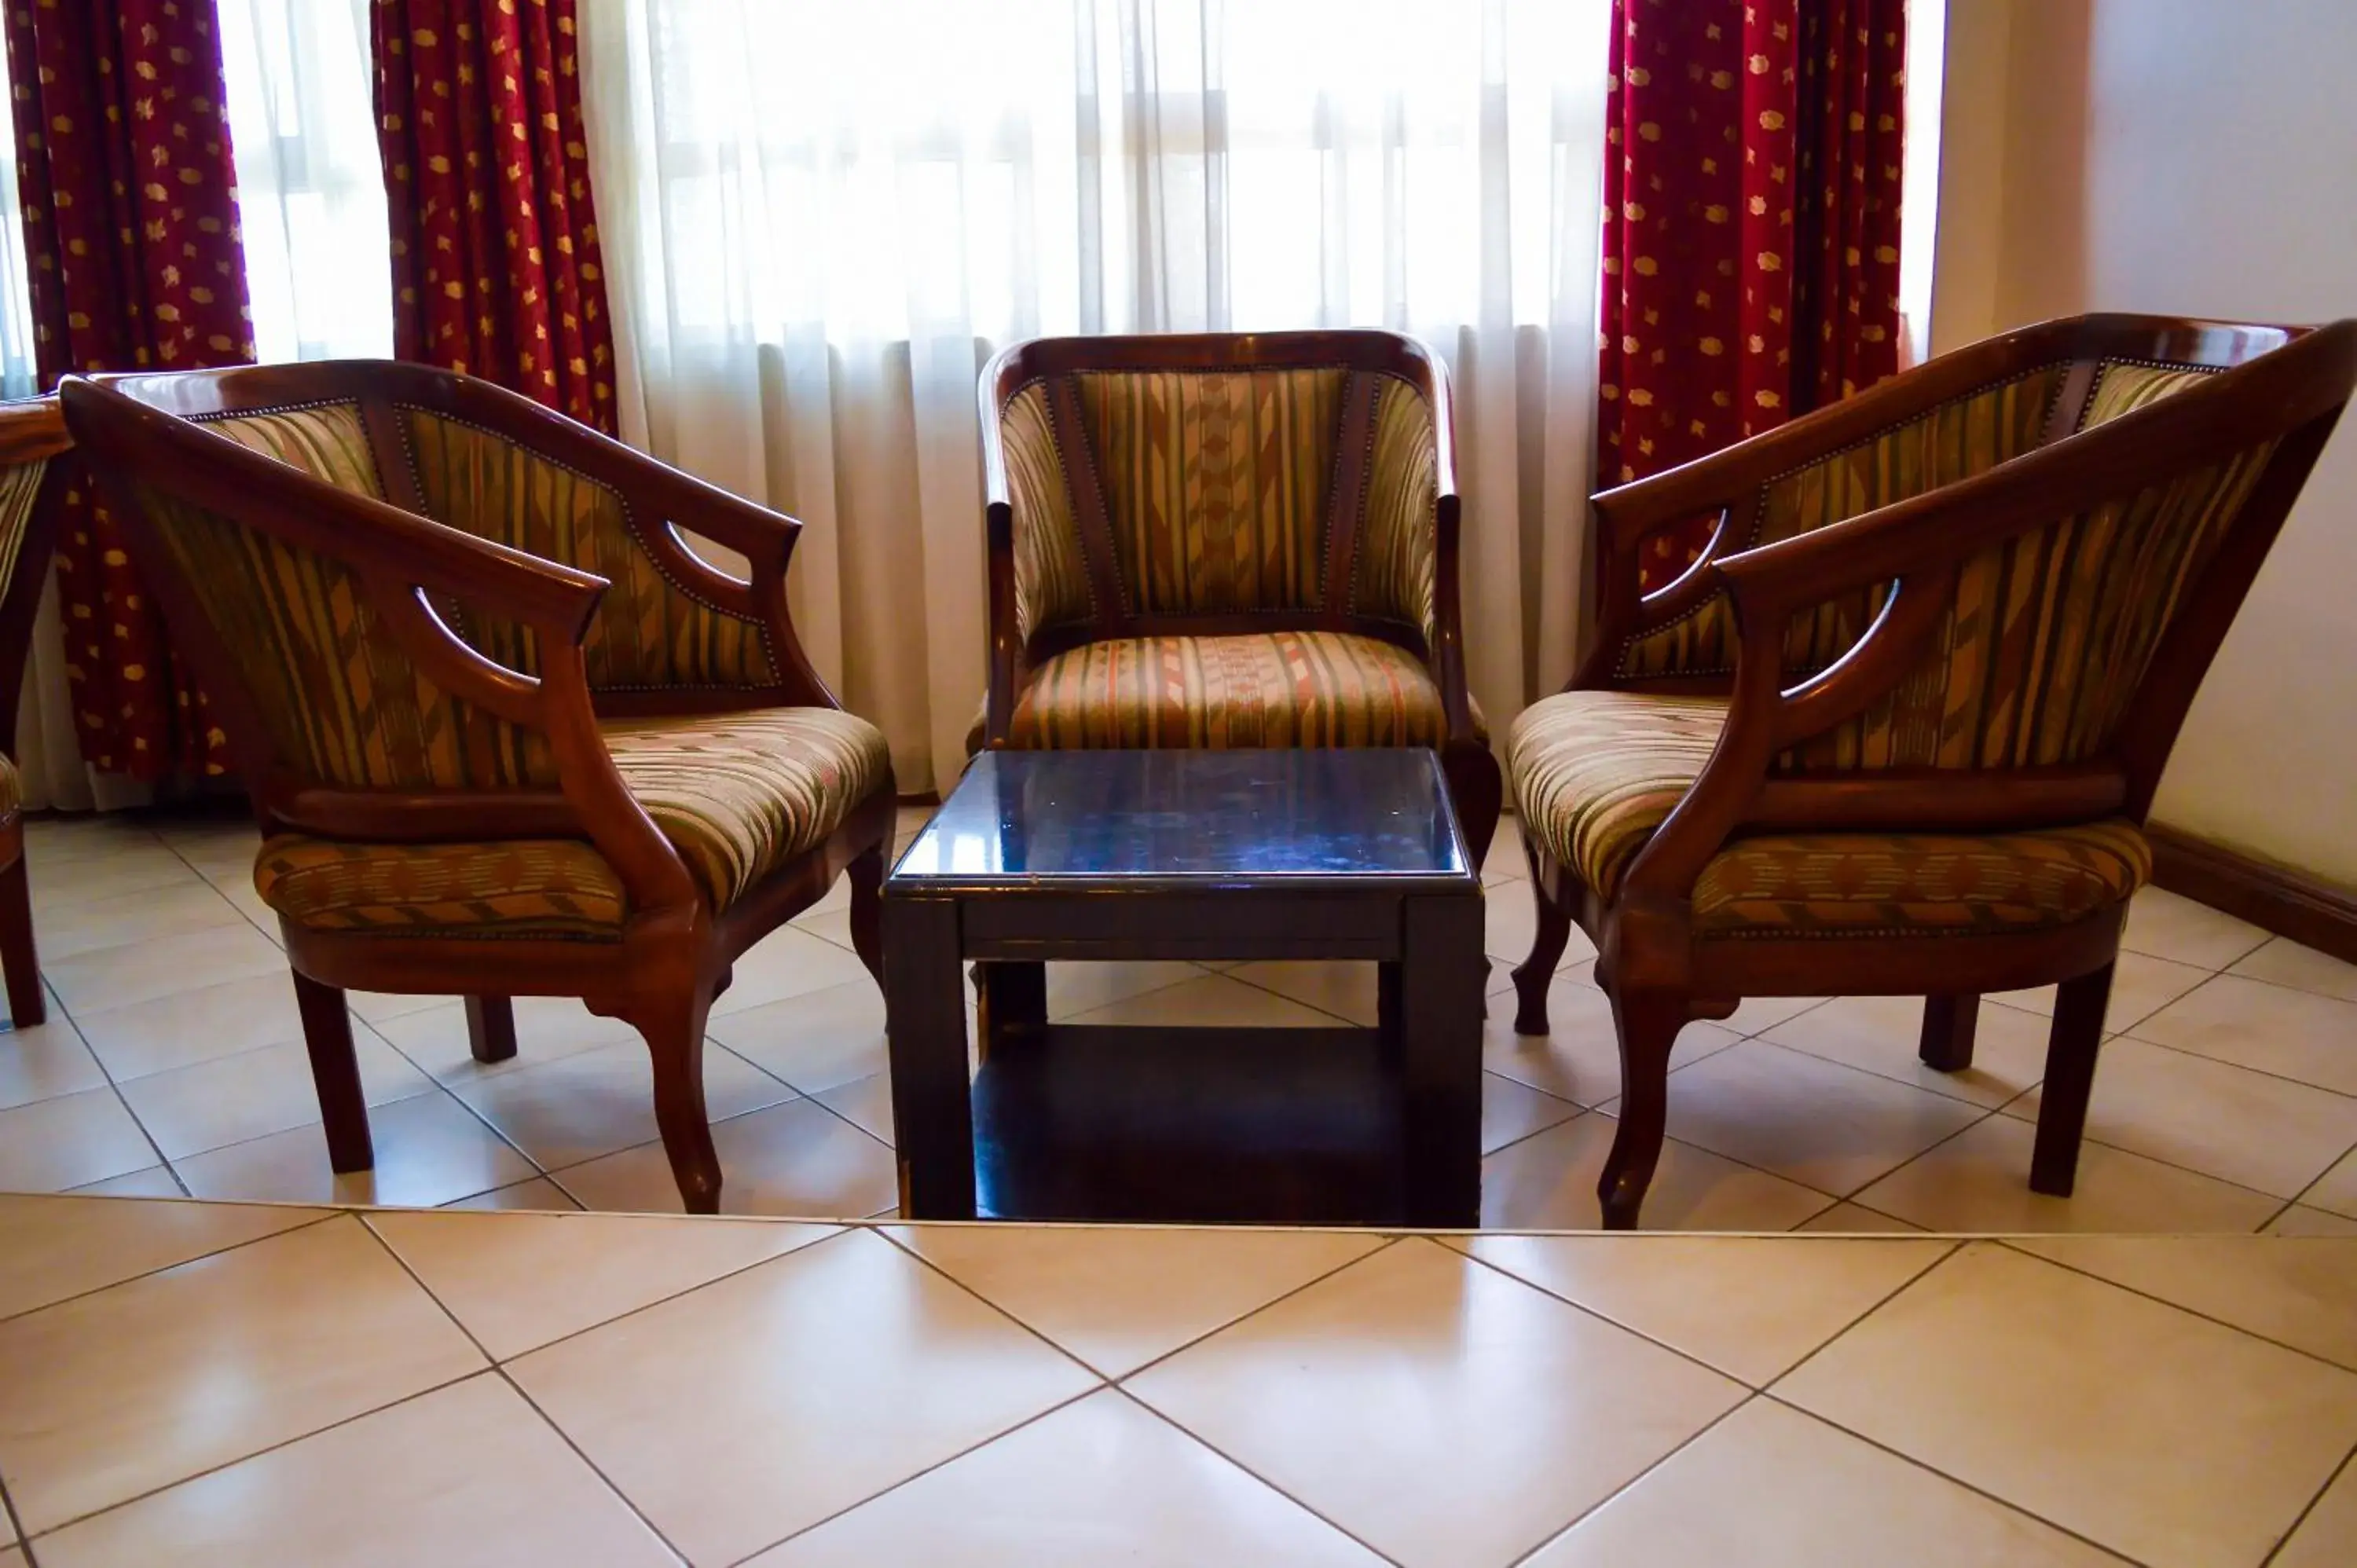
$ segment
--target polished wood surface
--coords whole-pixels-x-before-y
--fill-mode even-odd
[[[659,1128],[686,1208],[715,1212],[723,1179],[709,1133],[701,1073],[704,1021],[737,956],[851,874],[861,955],[875,971],[877,892],[896,813],[888,773],[829,836],[716,910],[623,781],[598,731],[601,715],[716,711],[712,693],[632,693],[620,702],[589,688],[581,643],[608,581],[419,516],[398,412],[417,407],[472,423],[608,487],[623,498],[630,530],[673,583],[762,626],[779,678],[776,685],[731,693],[727,710],[840,705],[803,657],[786,608],[785,576],[799,523],[695,480],[512,392],[430,367],[380,361],[345,361],[67,380],[60,392],[69,427],[89,455],[141,569],[222,718],[264,835],[291,831],[367,843],[550,837],[587,840],[612,866],[627,895],[629,914],[619,940],[491,940],[304,929],[282,920],[335,1169],[365,1169],[370,1153],[342,995],[345,989],[468,995],[470,1046],[479,1060],[503,1060],[515,1050],[510,996],[569,995],[638,1029],[649,1047]],[[306,774],[274,744],[274,726],[144,510],[145,492],[172,495],[334,561],[352,575],[370,609],[426,681],[545,739],[556,763],[557,789],[398,791],[348,789]],[[343,491],[202,428],[208,415],[341,401],[357,403],[392,502]],[[537,637],[539,672],[526,675],[485,659],[440,617],[437,597],[529,628]],[[748,580],[719,574],[686,549],[682,531],[723,542],[751,561]]]
[[[912,1218],[1018,1217],[1467,1226],[1478,1221],[1482,908],[1478,879],[1434,754],[1423,749],[1332,751],[985,753],[893,869],[883,897],[888,1038],[904,1213]],[[1380,965],[1381,1018],[1371,1031],[1093,1028],[1047,1024],[1042,966],[1052,960],[1361,960]],[[979,960],[981,1077],[969,1079],[962,972]]]
[[[981,374],[979,394],[984,461],[989,656],[985,744],[995,750],[1007,746],[1017,702],[1039,662],[1091,641],[1146,636],[1205,637],[1312,628],[1371,637],[1404,648],[1425,662],[1439,691],[1447,726],[1440,752],[1461,828],[1477,861],[1487,852],[1502,804],[1502,778],[1477,726],[1465,673],[1460,579],[1461,501],[1456,482],[1451,390],[1444,365],[1422,344],[1402,335],[1369,329],[1241,334],[1168,334],[1043,338],[1015,345],[995,356]],[[1071,398],[1069,376],[1085,371],[1236,371],[1333,367],[1403,380],[1426,401],[1435,430],[1434,634],[1428,644],[1422,628],[1353,613],[1337,585],[1347,584],[1366,479],[1363,446],[1372,434],[1363,394],[1346,398],[1329,513],[1324,596],[1316,610],[1196,615],[1140,614],[1128,605],[1114,573],[1098,469]],[[1070,485],[1096,615],[1086,626],[1039,629],[1026,639],[1018,622],[1015,582],[1014,515],[1000,422],[1007,405],[1024,386],[1045,381],[1049,386],[1049,409]]]
[[[1596,621],[1589,648],[1566,689],[1709,693],[1729,699],[1727,724],[1709,761],[1604,901],[1534,842],[1529,848],[1539,908],[1533,953],[1516,972],[1519,1031],[1544,1032],[1546,982],[1575,922],[1598,943],[1597,979],[1612,999],[1626,1084],[1614,1145],[1598,1187],[1607,1226],[1633,1227],[1663,1137],[1669,1052],[1681,1027],[1749,994],[1919,994],[1927,997],[1921,1059],[1944,1071],[1970,1065],[1977,996],[1990,991],[2061,983],[2030,1186],[2040,1193],[2070,1193],[2124,910],[2115,907],[2053,929],[1935,937],[1701,940],[1692,932],[1689,897],[1701,870],[1731,838],[1773,831],[1982,832],[2057,826],[2121,815],[2141,822],[2194,693],[2357,381],[2357,320],[2311,329],[2103,315],[2047,323],[1978,343],[1718,454],[1595,497]],[[1919,666],[1949,611],[1962,563],[2001,542],[2269,442],[2274,449],[2246,502],[2179,607],[2104,753],[2072,768],[1930,769],[1823,779],[1770,774],[1777,755],[1873,705]],[[2104,360],[2219,368],[2198,384],[2088,430],[2058,405],[2041,446],[1973,478],[1772,543],[1745,549],[1735,520],[1765,483],[1996,380],[2061,362],[2083,400]],[[1687,612],[1721,592],[1730,596],[1738,639],[1735,670],[1724,678],[1637,679],[1616,671],[1624,639]],[[1793,618],[1846,593],[1887,586],[1879,614],[1846,655],[1820,672],[1785,669],[1786,628]],[[1637,552],[1659,530],[1713,515],[1719,523],[1695,565],[1654,594],[1638,592]]]
[[[0,596],[0,744],[12,766],[20,762],[16,722],[38,612],[54,554],[65,489],[74,481],[72,443],[56,397],[43,397],[0,403],[0,467],[47,461],[17,553]],[[0,812],[0,962],[13,1027],[27,1028],[45,1023],[46,1010],[29,893],[20,808]]]

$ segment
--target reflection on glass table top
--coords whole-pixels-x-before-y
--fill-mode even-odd
[[[1238,880],[1378,876],[1451,879],[1470,876],[1470,868],[1436,757],[1426,749],[990,751],[978,757],[892,872],[897,887],[1112,879]]]

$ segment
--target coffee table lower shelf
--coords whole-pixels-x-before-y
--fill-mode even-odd
[[[1348,1225],[1473,1224],[1479,1217],[1411,1214],[1402,1082],[1380,1033],[1372,1029],[1104,1026],[1065,1025],[1000,1034],[973,1088],[977,1212],[1003,1219]]]

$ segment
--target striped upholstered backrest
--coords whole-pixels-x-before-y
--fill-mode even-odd
[[[585,660],[591,687],[607,691],[678,687],[756,688],[775,684],[776,668],[762,628],[702,601],[667,579],[641,544],[623,498],[613,489],[486,429],[427,410],[404,406],[400,422],[422,504],[433,520],[518,550],[605,576],[611,584],[585,637]],[[531,632],[470,613],[457,607],[460,631],[487,658],[528,673],[538,668]]]
[[[1018,616],[1023,633],[1088,621],[1095,614],[1070,463],[1089,462],[1103,497],[1114,579],[1133,616],[1345,611],[1429,628],[1435,473],[1433,415],[1421,395],[1402,379],[1367,372],[1366,424],[1352,437],[1366,444],[1367,478],[1347,606],[1327,603],[1329,533],[1352,371],[1335,365],[1236,370],[1082,371],[1067,378],[1078,413],[1079,453],[1060,447],[1049,381],[1020,387],[1002,411],[1000,432],[1013,510]]]
[[[2040,444],[2070,367],[2058,362],[1964,394],[1915,419],[1770,481],[1735,522],[1745,532],[1721,547],[1721,555],[1778,542],[1974,477]],[[1722,595],[1712,597],[1675,622],[1625,640],[1616,669],[1621,676],[1725,675],[1733,671],[1738,639],[1731,609]],[[1870,623],[1880,596],[1878,592],[1855,595],[1820,606],[1813,616],[1796,618],[1785,649],[1788,671],[1822,669],[1854,643]]]
[[[51,460],[43,458],[0,467],[0,597],[5,597],[13,582],[32,522],[36,500]],[[10,738],[0,736],[0,743]]]
[[[416,790],[452,788],[555,787],[555,769],[544,740],[441,691],[418,671],[368,605],[358,579],[338,563],[242,523],[232,517],[140,484],[139,506],[237,673],[279,760],[309,781],[343,788]]]
[[[383,494],[358,403],[341,400],[204,417],[199,422],[208,429],[345,490],[382,499]]]

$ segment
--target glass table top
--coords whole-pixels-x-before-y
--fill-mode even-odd
[[[1027,886],[1113,880],[1197,884],[1342,878],[1460,879],[1473,875],[1435,755],[1422,748],[1325,750],[986,752],[977,758],[891,873],[894,887]]]

